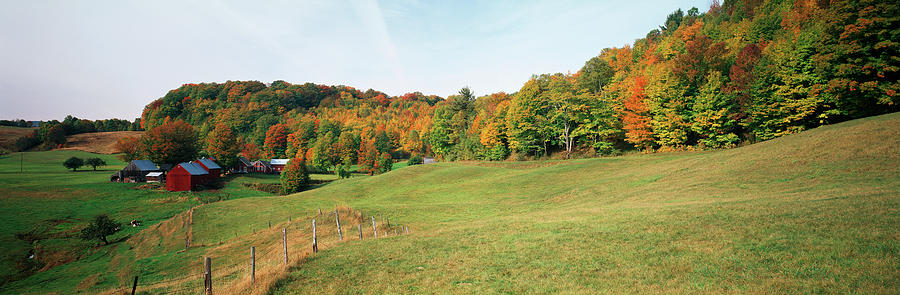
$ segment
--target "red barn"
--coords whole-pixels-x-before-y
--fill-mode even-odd
[[[166,176],[166,190],[171,191],[188,191],[198,185],[205,183],[209,176],[209,174],[201,165],[186,162],[178,165],[169,171]]]
[[[193,162],[193,163],[201,166],[205,170],[209,173],[209,179],[211,180],[220,177],[222,172],[222,168],[216,162],[212,160],[207,158],[203,158]]]

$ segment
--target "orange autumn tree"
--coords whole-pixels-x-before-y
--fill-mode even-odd
[[[285,153],[287,145],[287,131],[284,124],[277,124],[270,127],[266,134],[264,145],[264,149],[266,157],[275,158],[281,158],[285,157]]]
[[[247,143],[242,143],[240,155],[250,160],[257,160],[262,158],[264,154],[263,152],[256,144],[251,142]]]
[[[155,163],[162,164],[177,164],[183,162],[187,162],[195,159],[198,152],[198,136],[193,126],[181,120],[165,120],[163,124],[148,131],[143,138],[143,144],[146,150],[146,154],[149,159]]]
[[[368,137],[370,138],[363,137],[361,141],[360,146],[358,153],[358,163],[360,172],[364,172],[370,175],[374,175],[377,170],[377,163],[379,155],[376,147],[374,138]]]
[[[237,156],[241,151],[241,147],[232,129],[225,124],[219,123],[214,128],[207,137],[207,152],[223,167],[227,169],[233,167],[237,164],[238,160]]]
[[[114,147],[117,152],[122,154],[117,157],[121,160],[125,162],[130,162],[141,158],[143,154],[143,146],[140,137],[124,137],[119,139],[116,143]]]
[[[626,139],[625,140],[631,143],[636,147],[646,149],[651,148],[653,141],[651,126],[651,122],[648,108],[644,101],[646,97],[644,89],[647,84],[647,79],[643,76],[639,76],[634,79],[632,86],[628,91],[629,95],[624,102],[624,112],[622,116]]]

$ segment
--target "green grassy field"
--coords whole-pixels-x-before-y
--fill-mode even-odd
[[[4,222],[0,223],[0,247],[6,250],[0,258],[0,279],[5,282],[22,278],[34,272],[43,271],[80,259],[86,261],[97,260],[100,265],[108,263],[109,257],[102,255],[108,251],[104,247],[94,248],[95,242],[80,241],[78,232],[94,215],[107,214],[122,223],[126,223],[133,219],[142,221],[144,227],[134,228],[126,226],[109,240],[119,240],[133,236],[141,230],[156,224],[203,202],[221,198],[232,199],[273,195],[260,191],[247,188],[242,183],[279,183],[278,175],[263,175],[253,174],[243,175],[227,183],[223,189],[210,191],[171,193],[150,189],[137,189],[143,184],[109,183],[109,176],[126,165],[113,156],[87,153],[79,151],[48,151],[18,153],[0,157],[0,216],[4,216]],[[100,157],[110,164],[95,171],[83,168],[76,172],[64,168],[60,163],[72,156],[83,158]],[[327,180],[337,178],[331,175],[312,175],[313,179]],[[27,259],[32,250],[36,259]],[[37,277],[49,278],[43,273],[38,273]]]
[[[656,154],[567,161],[444,163],[398,169],[384,175],[337,180],[310,191],[284,197],[248,195],[202,206],[135,233],[126,241],[92,250],[81,259],[3,286],[4,293],[104,293],[127,287],[134,275],[142,277],[138,291],[150,294],[195,294],[202,290],[202,257],[213,257],[214,289],[227,293],[284,294],[333,293],[863,293],[897,294],[900,290],[900,132],[900,114],[890,114],[825,127],[732,150]],[[20,194],[20,204],[4,198],[3,216],[23,215],[29,198],[51,199],[43,194],[28,197],[24,179],[10,181],[8,172],[0,177],[6,194]],[[389,227],[379,223],[380,238],[373,239],[369,216],[388,218],[393,224],[410,226],[411,235],[395,235]],[[318,207],[328,212],[339,206],[346,240],[338,242],[333,215],[316,216]],[[257,247],[257,285],[249,289],[249,246]],[[317,217],[321,252],[309,255],[311,219]],[[287,228],[290,262],[285,267],[281,255],[281,228]],[[171,206],[174,213],[195,204],[169,205],[143,204],[148,207]],[[80,186],[59,184],[60,193],[69,195]],[[113,204],[98,204],[65,210],[88,211]],[[123,218],[137,205],[116,205]],[[0,160],[0,169],[11,170],[13,161],[7,157]],[[357,240],[356,224],[362,223],[365,238]],[[184,236],[191,236],[193,246],[184,252]],[[236,187],[250,178],[240,178],[228,184]],[[4,234],[21,231],[4,228]]]

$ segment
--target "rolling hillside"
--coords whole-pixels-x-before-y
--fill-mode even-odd
[[[135,275],[142,277],[138,292],[187,294],[201,292],[202,257],[212,257],[214,289],[228,293],[246,292],[249,287],[249,247],[257,247],[257,283],[252,293],[296,294],[317,293],[734,293],[871,293],[894,294],[900,291],[900,143],[900,112],[818,128],[757,144],[729,150],[656,154],[568,161],[443,163],[405,168],[378,176],[335,181],[317,189],[285,197],[250,197],[203,205],[134,235],[128,241],[104,248],[104,252],[6,285],[5,293],[48,293],[75,290],[91,293],[123,291]],[[410,227],[411,234],[372,238],[370,216]],[[310,255],[310,219],[318,218],[321,252]],[[340,206],[345,240],[338,243],[330,210]],[[288,233],[289,268],[281,260],[281,230],[284,226]],[[365,238],[357,240],[356,224],[362,223]],[[184,252],[185,235],[194,243]],[[317,217],[318,207],[327,213]]]
[[[21,137],[27,136],[32,134],[37,128],[23,127],[0,126],[0,148],[4,148],[8,150],[14,150],[15,142]]]
[[[85,133],[68,136],[67,139],[66,147],[60,150],[76,150],[94,153],[107,154],[112,154],[116,152],[115,147],[115,143],[120,139],[126,137],[140,137],[144,132],[142,131],[115,131],[111,132],[99,132]]]

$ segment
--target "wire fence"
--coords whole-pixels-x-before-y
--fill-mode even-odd
[[[312,217],[298,218],[288,217],[283,220],[287,223],[275,224],[274,229],[269,221],[265,221],[266,228],[250,231],[248,235],[241,235],[233,231],[231,239],[223,240],[222,235],[202,243],[194,243],[193,213],[198,206],[191,209],[188,216],[185,249],[178,252],[183,252],[193,249],[205,249],[204,257],[213,257],[210,278],[213,289],[225,290],[229,293],[236,293],[240,291],[232,288],[244,281],[249,282],[250,277],[260,273],[285,275],[290,268],[300,264],[306,256],[314,254],[312,244],[318,243],[317,248],[322,249],[346,241],[401,235],[409,233],[409,226],[393,224],[381,214],[368,215],[348,207],[339,207],[330,212],[320,212]],[[141,291],[161,292],[168,294],[189,294],[206,293],[206,274],[201,263],[199,273],[177,275],[165,274],[161,272],[140,273],[138,277],[155,278],[147,283],[138,282],[137,289]],[[237,248],[229,243],[238,238],[246,238],[252,246],[260,241],[268,241],[257,245],[254,262],[239,255],[221,255],[218,260],[213,253],[231,251]],[[110,291],[114,294],[131,294],[132,285]],[[277,237],[253,237],[260,235],[277,235]],[[313,219],[319,227],[314,231]]]

